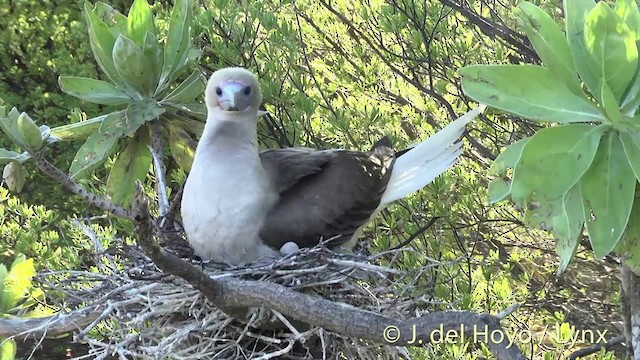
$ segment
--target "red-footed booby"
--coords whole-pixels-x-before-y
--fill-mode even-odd
[[[396,157],[387,137],[380,141],[368,152],[341,150],[317,150],[305,148],[272,149],[260,152],[257,145],[257,120],[264,113],[258,109],[262,99],[261,91],[255,75],[243,68],[224,68],[213,73],[206,86],[205,99],[208,112],[205,128],[197,147],[193,164],[184,188],[181,211],[184,229],[189,242],[199,258],[235,265],[245,264],[261,259],[274,258],[302,247],[311,247],[323,240],[332,239],[330,246],[352,247],[368,221],[390,202],[406,196],[425,186],[454,164],[462,151],[461,137],[468,122],[483,110],[484,106],[474,109],[448,125],[437,133]]]

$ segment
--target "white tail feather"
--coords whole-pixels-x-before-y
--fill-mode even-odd
[[[398,157],[394,165],[389,182],[381,200],[381,205],[386,204],[406,196],[420,189],[428,184],[454,164],[462,152],[462,143],[460,139],[465,130],[465,125],[485,109],[486,105],[480,105],[453,121],[437,133],[421,142],[407,152]]]

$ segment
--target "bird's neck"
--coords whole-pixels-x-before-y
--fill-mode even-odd
[[[209,112],[207,121],[202,135],[197,147],[194,162],[194,166],[202,167],[221,166],[227,167],[242,166],[256,167],[260,164],[258,147],[257,144],[256,119],[254,114],[253,118],[247,114],[237,113]]]
[[[255,116],[252,118],[247,114],[239,113],[209,112],[206,124],[200,142],[208,147],[217,148],[224,148],[230,150],[242,150],[255,152],[257,154],[258,150],[257,145],[257,126]]]

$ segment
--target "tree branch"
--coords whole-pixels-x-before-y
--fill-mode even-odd
[[[149,123],[149,131],[151,142],[150,150],[152,155],[156,179],[156,192],[158,195],[158,205],[159,203],[160,216],[163,217],[167,215],[169,211],[169,203],[166,183],[165,174],[165,170],[163,158],[163,152],[162,129],[158,119]]]
[[[16,340],[23,340],[30,337],[37,338],[47,337],[52,338],[86,327],[101,315],[101,311],[90,310],[92,308],[84,308],[67,314],[59,313],[48,317],[32,318],[0,318],[0,338],[12,338]]]
[[[34,157],[35,162],[39,169],[57,181],[69,190],[82,198],[89,203],[101,209],[109,212],[115,215],[125,218],[130,219],[134,218],[130,211],[122,207],[116,205],[112,203],[105,198],[91,192],[87,190],[73,180],[65,173],[46,160],[41,154],[36,154]]]
[[[640,359],[640,276],[636,275],[630,268],[623,264],[621,269],[622,281],[622,292],[623,314],[623,318],[625,325],[625,333],[628,356],[633,359]]]
[[[378,343],[384,343],[401,346],[421,346],[427,343],[442,341],[448,331],[455,331],[458,341],[464,338],[485,343],[498,359],[526,359],[516,346],[510,346],[508,337],[501,327],[499,321],[495,316],[464,311],[450,311],[428,314],[418,318],[400,321],[369,311],[365,311],[343,303],[337,303],[314,296],[303,294],[284,286],[268,282],[243,280],[227,277],[212,279],[199,269],[160,247],[154,239],[157,229],[148,211],[148,204],[140,184],[138,182],[132,208],[136,215],[136,230],[139,243],[145,252],[162,271],[181,277],[204,294],[214,305],[226,312],[230,310],[236,314],[241,313],[237,310],[255,307],[265,307],[276,311],[295,320],[321,327],[352,337],[365,339]],[[500,339],[489,335],[495,332],[505,335]]]

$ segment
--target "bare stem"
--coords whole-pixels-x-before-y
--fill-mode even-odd
[[[160,216],[163,217],[167,215],[170,209],[165,176],[165,170],[163,158],[163,151],[162,130],[159,121],[155,120],[150,123],[149,128],[151,143],[150,149],[153,159],[154,167],[156,178],[156,191],[158,195],[158,200],[160,212]]]
[[[623,264],[621,270],[622,278],[622,282],[623,308],[624,306],[623,316],[626,317],[625,325],[625,334],[627,342],[628,355],[633,359],[640,359],[640,276],[636,275],[627,265]]]
[[[105,198],[91,192],[84,188],[72,179],[65,173],[43,158],[41,154],[34,156],[35,162],[39,169],[57,181],[69,190],[82,198],[89,203],[101,209],[109,212],[115,215],[129,219],[134,219],[132,213],[128,210],[112,203]]]

